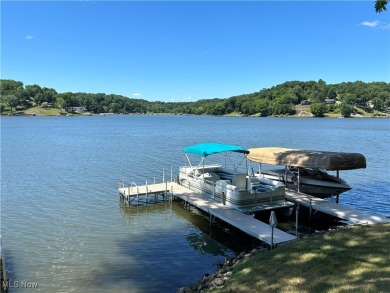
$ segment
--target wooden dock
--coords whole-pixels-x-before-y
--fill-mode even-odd
[[[161,183],[144,186],[139,186],[137,190],[134,185],[132,188],[126,187],[122,187],[118,189],[120,195],[127,198],[136,196],[147,195],[154,193],[162,193],[167,194],[168,191],[171,196],[178,197],[194,206],[211,215],[218,218],[248,234],[268,244],[276,244],[289,241],[296,239],[296,237],[292,235],[275,228],[273,230],[273,239],[272,236],[272,229],[269,224],[267,224],[255,219],[250,215],[245,214],[237,210],[225,206],[220,203],[195,192],[176,183]]]
[[[297,192],[292,190],[286,189],[286,199],[291,202],[299,204],[313,209],[333,216],[342,219],[347,220],[353,223],[360,224],[366,224],[385,223],[390,222],[390,219],[382,216],[372,214],[350,207],[337,203],[328,201],[317,197],[311,196],[307,194]]]

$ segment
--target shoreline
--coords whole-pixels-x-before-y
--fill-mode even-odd
[[[383,223],[381,224],[376,224],[366,225],[358,224],[343,226],[339,226],[333,227],[325,231],[320,231],[312,234],[304,235],[302,237],[277,245],[272,251],[267,247],[263,246],[257,249],[256,248],[248,252],[242,252],[235,257],[229,259],[225,259],[224,263],[218,264],[217,270],[211,274],[207,273],[198,281],[186,287],[177,288],[176,293],[209,292],[209,291],[214,292],[214,288],[218,292],[222,292],[228,288],[228,292],[233,292],[228,283],[232,278],[239,279],[236,275],[247,270],[251,270],[252,266],[246,264],[251,262],[252,259],[257,258],[260,265],[263,257],[274,255],[274,258],[278,258],[278,254],[286,253],[283,251],[278,251],[278,247],[290,247],[293,251],[290,253],[295,254],[294,247],[295,243],[302,242],[309,242],[309,239],[315,239],[321,237],[320,241],[324,242],[324,246],[328,242],[332,242],[332,237],[336,238],[338,233],[342,233],[344,231],[353,233],[352,229],[368,229],[374,227],[385,226],[389,226],[389,224]],[[308,254],[312,255],[317,248],[312,248],[313,251],[307,251]],[[299,284],[293,284],[298,287],[296,292],[300,291]],[[241,263],[242,270],[236,267]],[[281,263],[282,264],[275,264],[276,267],[285,265]],[[332,271],[331,266],[328,271]],[[324,265],[328,267],[333,265]],[[323,278],[327,276],[322,276]]]
[[[380,115],[375,114],[368,116],[356,115],[352,115],[347,117],[341,116],[332,116],[316,117],[312,115],[298,115],[300,114],[292,115],[272,115],[263,117],[258,115],[232,115],[228,114],[224,115],[200,115],[180,113],[181,114],[163,113],[130,113],[126,114],[118,113],[101,113],[97,114],[87,113],[65,113],[51,114],[33,113],[17,112],[12,114],[0,114],[0,117],[64,117],[97,116],[186,116],[209,117],[223,117],[256,118],[303,118],[334,119],[339,118],[352,119],[381,118],[390,118],[390,114],[386,114]]]

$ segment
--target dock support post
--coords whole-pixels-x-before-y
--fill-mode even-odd
[[[169,196],[168,195],[167,181],[165,181],[165,197]]]
[[[298,166],[298,171],[297,186],[297,191],[300,192],[300,169]]]
[[[146,203],[148,203],[148,189],[147,180],[146,183]]]
[[[310,207],[309,216],[309,223],[311,224],[312,210],[312,200],[310,197],[310,204],[309,209]]]
[[[296,211],[296,237],[298,237],[298,222],[299,208],[299,204],[297,204]]]
[[[339,195],[336,195],[336,202],[338,205],[339,201]]]

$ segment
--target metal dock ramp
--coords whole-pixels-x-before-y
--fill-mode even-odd
[[[176,183],[162,183],[145,186],[138,186],[138,196],[154,193],[166,193],[167,190],[175,197],[177,197],[206,212],[213,216],[218,218],[229,224],[254,237],[268,244],[276,244],[289,241],[296,239],[296,237],[292,235],[275,228],[273,230],[273,240],[272,237],[272,229],[269,224],[267,224],[255,219],[250,215],[245,214],[237,210],[225,206],[213,200],[194,192],[191,190]],[[137,196],[134,188],[123,187],[118,189],[119,193],[123,196]]]
[[[353,223],[360,224],[367,224],[386,223],[390,222],[390,219],[383,216],[370,214],[370,213],[363,211],[350,207],[337,203],[328,201],[317,197],[311,196],[307,194],[297,192],[292,190],[286,189],[286,199],[291,202],[305,206],[313,209],[333,216],[342,219],[347,220]]]

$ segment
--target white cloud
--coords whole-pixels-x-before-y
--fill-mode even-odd
[[[131,95],[136,96],[142,96],[142,94],[140,93],[134,93]]]
[[[385,30],[390,29],[390,23],[383,22],[376,20],[374,21],[364,21],[360,23],[360,25],[370,27],[372,28],[385,29]]]
[[[35,38],[33,35],[28,35],[24,38],[27,40],[31,40]]]
[[[364,21],[360,23],[361,25],[371,27],[376,27],[381,23],[377,20],[373,21]]]

